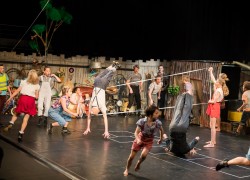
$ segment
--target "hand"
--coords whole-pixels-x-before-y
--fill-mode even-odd
[[[131,95],[132,93],[133,95],[133,90],[132,89],[129,91]]]
[[[241,108],[238,108],[237,111],[240,112],[241,110]]]
[[[104,138],[109,139],[110,135],[109,132],[104,132],[103,134]]]
[[[214,101],[213,100],[209,100],[208,103],[214,103]]]
[[[213,71],[213,67],[209,67],[208,71],[211,72]]]
[[[159,139],[157,142],[157,144],[161,144],[162,143],[162,139]]]
[[[140,145],[142,144],[142,141],[140,139],[136,139],[137,144]]]
[[[11,99],[10,98],[5,102],[7,106],[8,104],[9,106]]]
[[[86,129],[83,134],[84,135],[86,135],[91,132],[90,129]]]
[[[193,147],[193,149],[189,151],[190,156],[191,155],[194,155],[198,153],[196,151]]]

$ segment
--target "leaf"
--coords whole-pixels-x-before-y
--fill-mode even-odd
[[[39,48],[38,43],[35,41],[29,41],[29,45],[32,49],[33,50],[38,50]]]
[[[52,21],[56,21],[57,22],[62,20],[62,18],[59,12],[56,8],[52,8],[48,10],[47,13],[48,18]]]
[[[39,34],[42,34],[45,30],[45,25],[43,24],[37,24],[32,27],[32,31],[34,31]]]
[[[51,0],[49,3],[48,0],[42,0],[40,2],[41,9],[45,8],[45,10],[47,10],[52,8]],[[46,3],[48,4],[46,5]],[[48,3],[47,2],[48,2]],[[46,6],[45,5],[46,5]],[[45,6],[45,7],[44,7]]]
[[[62,21],[66,23],[66,24],[70,24],[73,18],[72,15],[65,11],[65,10],[63,7],[58,10],[61,16]]]

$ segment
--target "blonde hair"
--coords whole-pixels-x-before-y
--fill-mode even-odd
[[[62,91],[61,96],[66,95],[66,94],[71,88],[68,86],[63,86],[61,91],[61,93]]]
[[[183,75],[182,79],[183,83],[184,81],[189,82],[190,82],[190,76],[188,75]]]
[[[35,84],[34,85],[39,83],[39,78],[36,70],[33,69],[29,71],[27,79],[27,82],[31,84]]]
[[[219,79],[221,79],[225,81],[225,82],[228,81],[229,81],[229,79],[225,73],[220,73],[219,75]]]
[[[224,96],[228,96],[229,94],[229,90],[224,79],[220,79],[220,77],[217,81],[220,85],[221,83],[223,94]]]

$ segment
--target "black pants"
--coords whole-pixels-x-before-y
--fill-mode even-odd
[[[131,86],[131,87],[133,91],[132,95],[130,92],[129,95],[129,103],[127,107],[127,108],[131,108],[132,104],[133,106],[134,99],[135,101],[137,106],[137,110],[140,110],[141,108],[141,99],[139,86]]]
[[[169,127],[170,137],[168,143],[166,142],[167,145],[169,142],[169,147],[170,151],[178,155],[185,154],[189,152],[190,150],[194,148],[198,141],[194,139],[189,143],[187,143],[186,136],[187,131],[189,126],[189,117],[191,113],[193,100],[193,96],[187,93],[178,96],[176,102],[174,110],[173,118],[172,119]]]
[[[161,91],[160,98],[158,101],[158,107],[161,108],[165,107],[166,97],[167,92],[165,91]]]

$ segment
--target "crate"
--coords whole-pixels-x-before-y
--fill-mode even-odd
[[[234,111],[228,111],[228,116],[227,120],[229,121],[240,122],[241,120],[242,112]]]
[[[232,132],[232,124],[229,122],[221,122],[221,131],[228,132]]]

